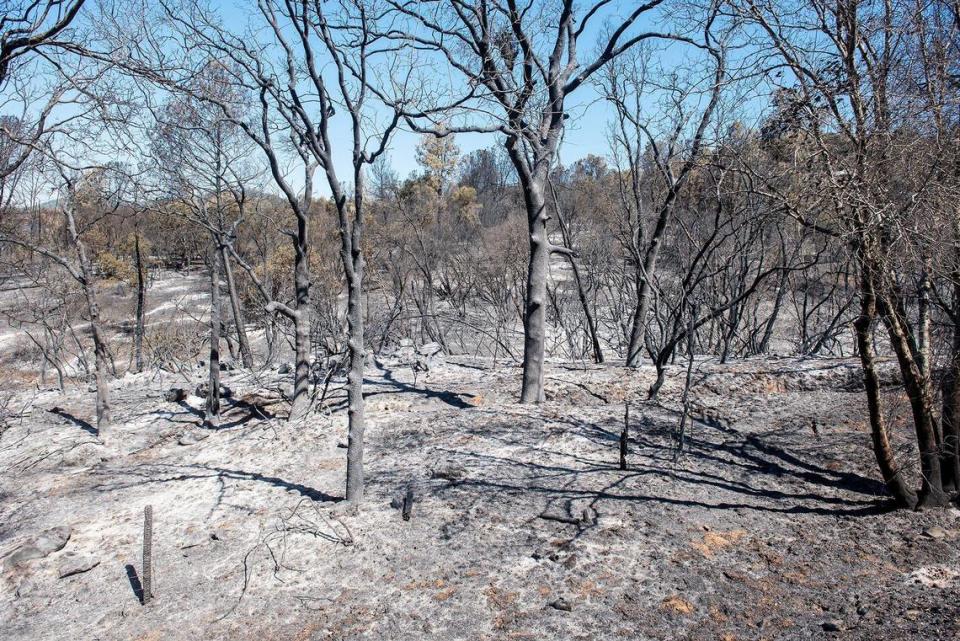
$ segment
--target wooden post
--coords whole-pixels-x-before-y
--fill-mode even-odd
[[[620,456],[619,465],[621,470],[627,470],[627,463],[626,459],[628,450],[629,426],[630,417],[629,406],[629,400],[625,404],[624,426],[620,435],[619,452]]]
[[[412,488],[408,487],[403,500],[402,511],[402,517],[404,521],[409,521],[411,517],[412,507],[414,500],[414,493]]]
[[[142,561],[142,588],[143,592],[142,599],[144,606],[153,599],[152,590],[152,529],[153,521],[152,506],[148,505],[144,508],[144,523],[143,538]]]

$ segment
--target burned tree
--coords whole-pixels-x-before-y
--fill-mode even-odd
[[[790,73],[767,77],[780,96],[767,134],[788,140],[790,154],[782,161],[803,177],[801,190],[783,189],[777,177],[784,167],[756,168],[761,185],[793,218],[812,229],[844,239],[858,272],[859,315],[854,324],[866,391],[875,456],[888,489],[900,506],[942,505],[949,499],[943,485],[943,464],[954,465],[953,458],[941,459],[945,444],[935,400],[938,393],[929,364],[936,354],[928,339],[931,259],[938,251],[922,231],[921,220],[934,229],[942,204],[939,196],[955,189],[947,148],[955,139],[955,123],[948,126],[936,115],[956,111],[956,92],[935,90],[946,79],[945,69],[956,64],[956,51],[940,47],[941,55],[912,55],[930,45],[930,30],[939,24],[946,34],[956,29],[950,9],[936,2],[922,8],[911,2],[890,2],[878,5],[843,1],[831,4],[813,0],[794,10],[788,23],[778,3],[763,5],[748,0],[731,2],[732,9],[749,22],[764,43],[756,56],[769,56]],[[916,494],[894,452],[880,380],[881,356],[877,348],[893,353],[908,402],[920,459],[920,491]],[[881,327],[886,344],[876,342]]]
[[[671,227],[679,193],[697,165],[707,140],[727,77],[723,45],[713,33],[715,16],[708,15],[704,25],[701,43],[710,72],[708,78],[692,77],[683,81],[664,72],[656,51],[638,48],[608,66],[602,83],[605,98],[613,106],[616,115],[611,140],[614,156],[620,165],[618,193],[622,211],[622,241],[634,270],[633,277],[636,299],[631,316],[626,362],[629,367],[638,367],[644,347],[655,277],[666,235]],[[659,128],[645,103],[658,98],[666,104],[666,113],[657,115],[666,122]],[[666,85],[660,78],[673,80]]]
[[[209,371],[205,423],[215,426],[219,422],[222,315],[220,294],[224,274],[242,362],[249,368],[253,361],[238,293],[231,268],[237,231],[244,219],[248,185],[255,181],[257,172],[248,161],[253,145],[239,127],[223,117],[219,103],[239,108],[244,102],[243,95],[233,90],[219,63],[210,63],[193,85],[190,93],[176,94],[154,113],[156,124],[151,135],[151,145],[156,177],[155,208],[174,225],[184,222],[207,234],[209,243],[206,259],[210,278]],[[208,96],[215,104],[203,99]]]
[[[394,37],[432,51],[463,76],[469,88],[462,104],[480,104],[485,112],[492,106],[499,111],[495,122],[487,124],[417,126],[441,134],[457,131],[484,131],[503,134],[505,147],[517,173],[525,205],[529,248],[524,316],[524,351],[521,402],[538,403],[544,400],[543,372],[546,340],[547,282],[551,255],[570,251],[550,241],[547,181],[555,162],[568,116],[568,103],[603,67],[641,42],[664,39],[693,42],[685,36],[639,30],[639,23],[652,15],[662,0],[632,6],[621,16],[607,0],[580,7],[571,0],[565,0],[555,8],[540,7],[534,12],[511,1],[504,4],[482,0],[433,0],[426,2],[388,1],[396,11],[408,18],[409,28],[392,32]],[[589,28],[607,17],[612,26],[598,44],[599,52],[583,62],[580,58]]]

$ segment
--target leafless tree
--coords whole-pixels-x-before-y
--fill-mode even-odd
[[[443,125],[432,128],[440,134],[461,130],[498,132],[504,136],[506,150],[516,170],[522,190],[527,218],[529,249],[524,316],[525,337],[521,402],[538,403],[544,400],[543,373],[546,340],[547,282],[551,254],[570,252],[566,247],[550,242],[547,179],[554,165],[568,115],[568,101],[604,66],[639,43],[659,39],[694,42],[685,36],[640,30],[639,24],[651,15],[663,0],[625,6],[623,15],[616,11],[620,6],[605,0],[579,7],[573,0],[525,7],[513,1],[501,3],[484,0],[444,0],[418,1],[388,0],[395,10],[408,18],[408,25],[391,35],[441,56],[445,64],[460,72],[470,88],[464,105],[475,97],[486,114],[495,109],[491,125]],[[605,17],[612,23],[598,44],[598,52],[585,61],[579,57],[588,46],[585,34]]]
[[[156,207],[176,224],[178,217],[208,233],[211,247],[206,257],[210,274],[211,313],[210,322],[209,377],[207,395],[207,423],[214,425],[218,421],[220,399],[221,285],[221,278],[225,280],[242,362],[246,368],[254,365],[232,267],[237,230],[244,220],[248,188],[256,182],[257,170],[249,164],[253,143],[236,125],[224,119],[219,105],[224,104],[240,110],[244,96],[234,94],[226,81],[220,63],[211,63],[197,79],[191,93],[174,94],[155,114],[157,122],[151,135],[151,145],[158,177]],[[211,96],[215,104],[194,96]]]
[[[941,505],[947,500],[942,481],[943,438],[935,403],[936,391],[930,372],[929,311],[928,300],[931,248],[915,221],[929,219],[936,211],[933,195],[948,175],[935,128],[936,114],[955,105],[955,93],[929,93],[921,100],[913,88],[929,86],[928,78],[938,76],[937,63],[910,55],[922,44],[926,24],[945,6],[918,6],[911,2],[866,3],[810,1],[785,13],[780,3],[764,4],[748,1],[731,3],[731,8],[756,28],[758,56],[772,56],[775,67],[788,73],[770,75],[772,85],[779,86],[779,134],[793,136],[792,171],[804,171],[806,189],[798,193],[781,188],[774,171],[762,171],[763,185],[799,221],[822,232],[844,238],[856,262],[859,281],[860,314],[855,323],[858,350],[863,368],[875,454],[886,485],[900,505]],[[889,346],[895,356],[910,405],[920,457],[922,486],[918,497],[894,455],[880,388],[875,333],[878,322],[884,327]],[[952,18],[944,22],[949,30],[955,29]]]
[[[727,83],[724,46],[713,33],[715,16],[709,14],[704,22],[702,47],[706,53],[705,60],[712,67],[705,79],[698,70],[686,82],[675,73],[668,74],[658,59],[658,52],[649,48],[637,48],[629,55],[608,66],[602,84],[606,99],[613,105],[616,115],[612,136],[613,155],[621,164],[619,193],[623,211],[624,243],[635,271],[636,303],[633,310],[626,361],[629,367],[638,367],[643,349],[652,294],[651,287],[667,232],[671,224],[678,194],[700,159],[724,88]],[[663,101],[665,114],[654,114],[647,103],[659,99]],[[656,171],[653,179],[643,180],[647,163]],[[657,127],[656,117],[667,120],[662,127]]]
[[[73,45],[70,41],[61,40],[63,33],[74,20],[84,4],[85,0],[3,0],[0,4],[0,81],[1,88],[8,78],[11,67],[22,63],[42,48],[53,48]]]

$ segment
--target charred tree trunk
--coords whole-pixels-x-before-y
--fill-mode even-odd
[[[522,384],[520,403],[539,403],[545,401],[544,384],[544,367],[546,332],[547,281],[551,251],[547,229],[547,214],[545,205],[543,177],[538,177],[524,190],[528,219],[529,243],[529,256],[527,276],[527,287],[524,314],[524,331],[525,335]]]
[[[646,330],[646,318],[649,312],[650,298],[650,285],[649,280],[644,274],[637,274],[637,304],[632,319],[630,336],[627,353],[627,366],[633,368],[639,368]]]
[[[598,335],[595,319],[589,301],[577,259],[573,252],[573,242],[562,212],[555,188],[551,182],[551,192],[553,196],[554,209],[557,216],[558,225],[562,235],[565,247],[570,251],[567,255],[574,278],[579,300],[585,317],[587,333],[591,343],[594,361],[599,364],[605,363]]]
[[[103,441],[107,440],[112,421],[108,381],[109,373],[110,356],[105,337],[102,332],[99,301],[96,293],[93,272],[84,241],[79,235],[73,210],[75,195],[71,193],[70,202],[64,210],[69,237],[76,253],[80,270],[77,278],[83,290],[90,322],[91,333],[94,344],[95,365],[96,409],[98,435]]]
[[[221,328],[220,275],[220,260],[221,252],[215,245],[210,252],[210,294],[211,298],[210,309],[209,366],[208,386],[204,419],[204,426],[212,428],[219,428],[220,414],[220,350]]]
[[[294,421],[304,419],[310,410],[309,386],[310,382],[310,290],[311,284],[308,259],[307,220],[301,217],[298,221],[298,231],[294,241],[295,254],[294,281],[296,304],[293,318],[295,333],[295,374],[293,398],[289,420]]]
[[[764,326],[764,330],[761,338],[757,346],[757,354],[763,354],[767,353],[773,336],[775,327],[780,314],[787,291],[787,287],[789,280],[789,271],[784,269],[778,282],[776,295],[771,313]]]
[[[237,335],[239,349],[243,366],[248,369],[253,368],[253,360],[246,331],[242,308],[236,286],[229,255],[225,246],[220,253],[229,298]]]
[[[931,372],[931,318],[930,314],[932,285],[930,274],[929,258],[925,257],[918,290],[917,309],[918,313],[917,320],[917,364],[923,377],[929,381]]]
[[[950,276],[953,287],[953,299],[949,312],[949,316],[953,326],[950,363],[942,384],[942,415],[943,455],[941,461],[941,472],[945,491],[960,492],[960,217],[956,217],[954,224],[954,266]]]
[[[568,257],[574,277],[575,284],[577,288],[578,296],[585,317],[588,335],[591,342],[591,346],[593,354],[593,358],[596,363],[601,364],[605,362],[599,339],[594,316],[592,312],[576,258],[571,253]]]
[[[358,241],[354,240],[350,255],[352,273],[348,278],[348,318],[349,370],[347,375],[348,387],[348,440],[346,490],[347,501],[358,503],[362,500],[364,487],[363,444],[365,425],[364,401],[362,391],[363,374],[365,361],[364,340],[364,329],[362,299],[363,260]],[[353,232],[358,235],[358,227]]]
[[[955,323],[953,333],[951,362],[942,384],[943,405],[942,410],[943,451],[941,462],[942,485],[945,491],[960,492],[960,383],[960,325]],[[955,313],[960,311],[955,301],[954,306]],[[954,289],[960,289],[956,284]],[[960,290],[954,296],[960,295]]]
[[[873,329],[876,318],[876,301],[872,273],[867,265],[861,263],[861,313],[854,324],[859,354],[863,372],[874,453],[885,484],[899,507],[911,508],[916,504],[917,498],[902,476],[891,445],[883,413],[879,380],[876,370],[876,358],[873,346]]]
[[[627,366],[633,368],[639,367],[641,355],[646,339],[647,318],[651,302],[652,288],[651,281],[657,269],[662,242],[669,225],[680,182],[685,174],[672,186],[658,214],[657,221],[641,261],[639,252],[644,240],[643,227],[638,215],[636,236],[633,241],[635,248],[634,252],[637,260],[635,278],[636,282],[637,302],[633,316],[627,355]],[[691,164],[684,172],[689,171]]]
[[[365,405],[363,395],[363,378],[365,362],[364,338],[363,291],[364,262],[361,245],[363,224],[363,172],[357,169],[355,176],[354,212],[352,222],[347,209],[346,199],[342,196],[337,199],[338,216],[340,225],[341,258],[346,278],[348,299],[347,309],[349,369],[347,375],[348,415],[348,435],[346,485],[346,500],[358,505],[362,500],[364,492],[364,470],[363,459],[365,420]],[[331,179],[331,184],[338,185],[335,181]]]
[[[942,488],[942,477],[940,465],[941,448],[938,439],[932,392],[929,380],[923,374],[912,349],[904,317],[898,304],[893,304],[884,297],[878,297],[878,307],[892,346],[897,358],[903,380],[903,385],[909,399],[920,454],[922,483],[918,504],[921,507],[945,505],[949,500]]]
[[[145,268],[140,245],[140,236],[138,231],[134,239],[134,257],[136,273],[136,284],[137,290],[136,313],[134,336],[134,371],[138,373],[143,372],[143,342],[145,330]]]

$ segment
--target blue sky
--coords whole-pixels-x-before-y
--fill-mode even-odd
[[[587,83],[567,100],[568,118],[559,160],[565,165],[589,155],[610,156],[609,132],[613,117],[612,108],[602,99],[594,85]],[[254,0],[210,0],[229,30],[242,35],[251,24],[257,29],[263,29],[262,17],[256,12]],[[399,176],[404,177],[420,169],[416,162],[416,148],[421,135],[408,131],[399,131],[392,139],[389,149],[389,161]],[[341,179],[349,176],[351,138],[350,121],[343,109],[333,118],[332,133],[335,159]],[[600,16],[581,37],[579,48],[581,64],[594,56],[604,28],[608,23]],[[459,134],[455,141],[464,155],[476,149],[501,144],[499,137],[492,134]],[[660,55],[661,64],[668,68],[690,61],[684,57],[696,50],[686,45],[674,45]],[[628,33],[653,30],[668,31],[670,25],[654,23],[655,15],[640,20]],[[636,5],[629,0],[615,0],[606,19],[630,10]],[[302,170],[294,169],[290,173],[290,182],[297,188],[302,187]],[[451,78],[460,78],[459,74],[444,63],[437,67],[438,73],[449,74]],[[321,177],[318,173],[315,189],[322,194],[330,193]],[[711,68],[695,68],[694,73],[698,76],[709,77]],[[650,114],[655,113],[654,100],[650,99],[645,104],[651,107]],[[541,0],[551,4],[557,0]],[[335,87],[335,79],[331,76],[330,81]],[[265,188],[271,189],[269,179]],[[760,110],[753,108],[754,116]]]
[[[570,117],[567,123],[561,155],[562,163],[567,164],[591,154],[609,156],[610,147],[608,138],[609,124],[612,120],[612,109],[601,98],[594,86],[586,84],[567,100],[567,107]],[[607,10],[596,17],[580,39],[579,56],[582,62],[592,60],[605,27],[618,16],[634,9],[636,5],[632,0],[615,0]],[[419,169],[415,159],[415,149],[420,136],[407,130],[394,134],[389,152],[390,163],[402,178]],[[241,31],[251,18],[256,21],[260,16],[245,15],[251,6],[250,0],[213,0],[231,29]],[[349,165],[350,123],[345,114],[338,114],[333,120],[333,133],[336,159],[345,167]],[[464,155],[476,149],[498,144],[497,136],[490,134],[459,134],[455,141]],[[642,18],[627,34],[650,30],[667,30],[667,25],[654,23],[659,16],[651,12],[650,17]],[[678,60],[683,56],[684,46],[677,46],[665,55]],[[318,185],[321,191],[326,192],[322,185]]]

